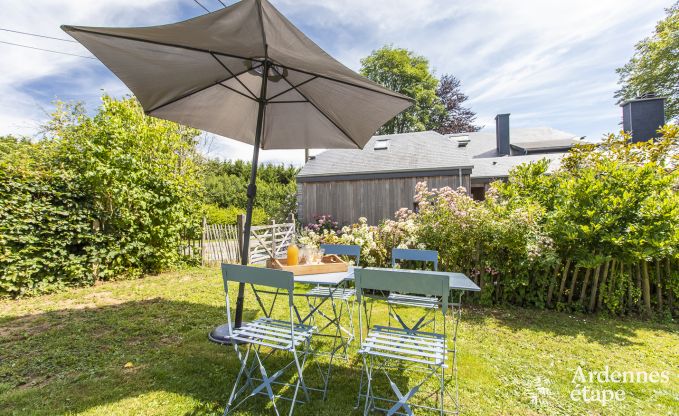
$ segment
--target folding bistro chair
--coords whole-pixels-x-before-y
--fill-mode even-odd
[[[318,326],[318,332],[319,334],[329,327],[334,326],[336,329],[336,337],[339,337],[341,342],[334,350],[342,348],[345,356],[348,360],[347,348],[354,338],[354,323],[353,316],[355,293],[355,289],[346,287],[346,281],[341,286],[333,287],[318,285],[306,293],[309,306],[312,310],[316,310],[316,314],[324,318],[326,322],[324,326]],[[319,247],[325,250],[325,254],[333,254],[350,257],[354,258],[356,266],[359,264],[361,247],[357,245],[323,244]],[[318,308],[319,302],[330,299],[334,316],[329,316]],[[341,324],[345,311],[348,317],[348,329],[344,328]],[[339,308],[335,304],[339,302]]]
[[[430,319],[430,315],[438,309],[440,305],[440,301],[435,297],[415,295],[392,290],[387,299],[390,318],[392,317],[398,321],[405,329],[417,330],[426,326],[431,323],[436,324],[435,313]],[[398,260],[414,261],[426,263],[432,263],[434,271],[438,271],[438,252],[434,250],[425,250],[403,249],[393,248],[391,258],[391,267],[395,268]],[[412,327],[407,324],[399,313],[400,307],[415,307],[424,309],[426,313],[422,314]]]
[[[372,268],[355,270],[356,297],[359,303],[359,330],[360,348],[358,352],[362,357],[364,370],[361,377],[356,407],[364,399],[364,416],[371,410],[385,411],[388,415],[397,414],[413,415],[413,408],[425,409],[442,414],[457,414],[457,400],[447,392],[455,406],[455,410],[449,410],[445,403],[446,390],[445,373],[448,368],[447,324],[444,318],[441,332],[426,332],[394,327],[370,324],[363,317],[360,304],[366,301],[365,291],[374,290],[387,290],[435,297],[441,299],[442,306],[437,313],[445,314],[448,306],[449,280],[447,275],[429,274],[425,271],[408,273],[396,270]],[[429,393],[422,387],[433,378],[438,379],[438,390]],[[391,390],[391,397],[379,395],[381,392]],[[416,380],[413,386],[407,386],[409,380]],[[397,377],[404,374],[409,375],[401,380]]]
[[[259,394],[266,395],[271,401],[276,415],[280,415],[276,400],[281,399],[291,401],[289,414],[292,415],[296,403],[302,401],[297,399],[300,386],[307,401],[309,400],[309,389],[304,382],[303,371],[310,348],[310,342],[315,328],[309,325],[296,324],[293,319],[293,289],[294,285],[293,274],[289,272],[237,265],[223,264],[222,271],[226,295],[227,325],[228,338],[234,341],[233,346],[240,363],[240,368],[232,389],[224,414],[228,414],[239,406],[249,398]],[[289,320],[278,320],[271,318],[271,312],[264,317],[248,322],[243,322],[242,327],[232,329],[228,286],[228,282],[249,283],[253,288],[257,285],[275,289],[277,292],[259,292],[279,294],[281,290],[288,292]],[[292,360],[271,374],[265,367],[265,363],[276,351],[283,351],[292,354]],[[277,380],[290,369],[296,376],[296,382],[292,384]],[[291,398],[279,394],[286,388],[293,388],[294,392]],[[258,299],[262,308],[262,302],[258,293]],[[242,398],[248,387],[250,391]],[[258,368],[261,376],[255,375]]]

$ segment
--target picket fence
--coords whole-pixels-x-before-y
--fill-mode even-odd
[[[239,216],[236,225],[210,224],[203,220],[203,232],[201,242],[201,261],[203,265],[215,265],[223,263],[241,263],[240,249],[244,231],[244,216]],[[251,227],[250,237],[249,264],[265,263],[268,258],[280,256],[284,254],[294,237],[295,231],[295,222],[279,223],[273,221],[269,224]]]

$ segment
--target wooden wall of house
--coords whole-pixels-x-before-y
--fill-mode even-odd
[[[440,188],[446,186],[456,188],[460,186],[459,175],[453,176],[441,176],[348,180],[343,180],[324,182],[298,182],[298,213],[299,221],[303,224],[313,221],[315,215],[330,214],[342,224],[356,223],[359,217],[367,217],[369,225],[377,225],[382,219],[393,218],[394,212],[403,207],[413,210],[415,186],[418,182],[427,181],[429,188]],[[471,186],[469,174],[462,174],[462,186],[469,190]]]

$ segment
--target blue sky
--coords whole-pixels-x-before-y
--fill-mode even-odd
[[[619,129],[621,113],[612,96],[618,85],[615,69],[629,60],[636,42],[649,35],[672,1],[586,0],[557,1],[513,0],[456,1],[450,0],[324,0],[271,0],[287,17],[322,47],[350,68],[358,70],[362,57],[385,44],[408,48],[428,58],[437,75],[452,73],[462,81],[464,91],[470,98],[468,104],[478,115],[477,124],[492,128],[495,114],[509,112],[512,127],[550,127],[595,139]],[[51,109],[54,99],[82,101],[91,109],[97,108],[102,90],[117,97],[128,93],[127,88],[98,61],[54,54],[0,44],[0,74],[0,134],[36,135]],[[85,0],[3,0],[0,27],[66,38],[59,28],[61,24],[116,26],[137,26],[169,23],[206,13],[192,0],[108,0],[104,2]],[[222,138],[207,135],[203,138],[210,157],[250,159],[251,147]],[[81,45],[0,32],[0,40],[85,55],[90,55]],[[303,151],[265,151],[261,160],[300,164]],[[212,11],[221,6],[217,0],[198,0]]]

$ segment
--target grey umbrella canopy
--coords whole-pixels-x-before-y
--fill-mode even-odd
[[[255,145],[258,112],[264,67],[269,62],[265,101],[266,107],[260,145],[262,149],[336,148],[362,148],[380,126],[411,105],[409,98],[388,90],[357,74],[334,59],[308,38],[266,0],[244,0],[226,8],[185,21],[168,25],[138,28],[104,28],[73,26],[63,26],[64,30],[85,46],[129,87],[149,115],[170,120],[250,144]]]
[[[259,149],[342,148],[362,148],[378,128],[412,104],[411,99],[391,91],[350,70],[325,52],[298,29],[266,0],[244,0],[223,9],[188,20],[168,25],[134,28],[116,28],[61,26],[65,31],[81,43],[122,80],[135,95],[148,115],[173,121],[240,141],[254,146],[244,233],[247,237],[250,232]],[[240,284],[236,315],[236,327],[241,324],[244,287]],[[248,253],[249,239],[244,237],[242,253]],[[247,256],[242,256],[243,264],[247,263]]]

